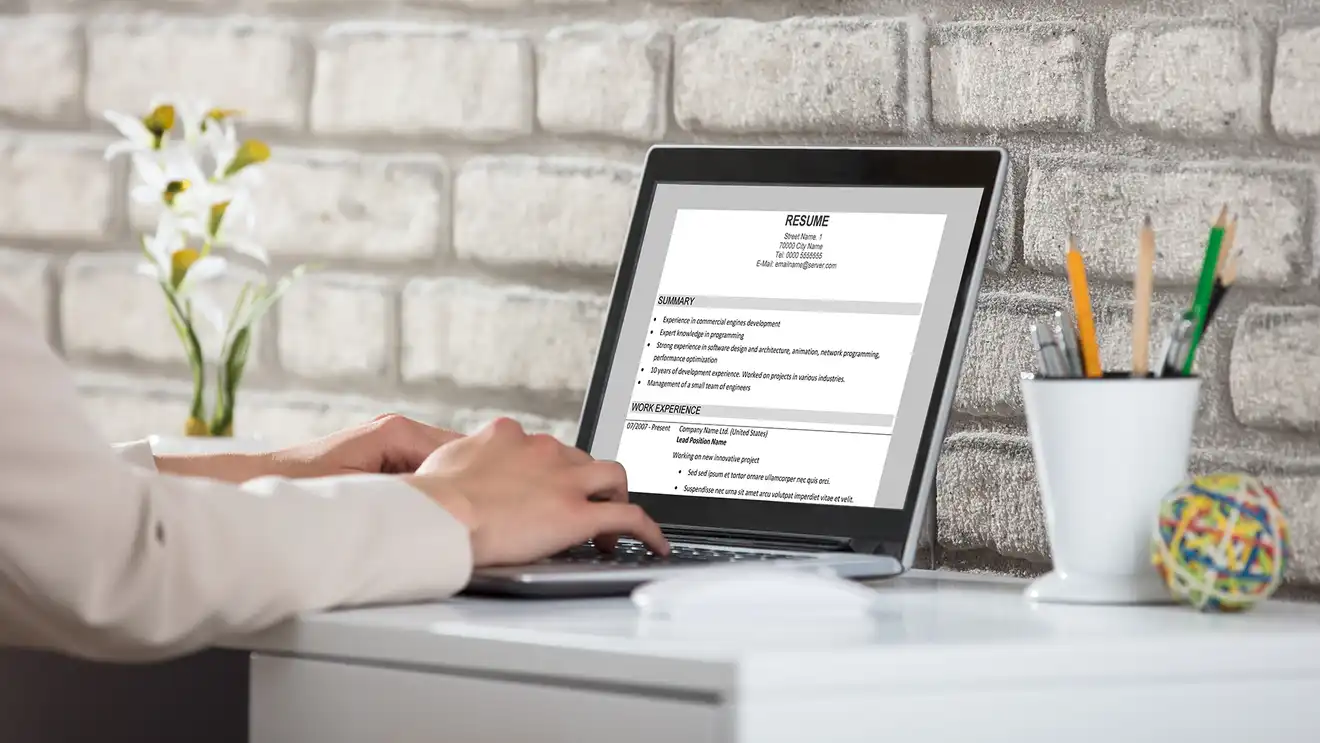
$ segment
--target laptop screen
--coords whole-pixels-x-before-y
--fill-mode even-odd
[[[591,441],[592,456],[620,461],[628,472],[630,491],[674,496],[903,509],[983,195],[981,188],[727,185],[657,182]]]

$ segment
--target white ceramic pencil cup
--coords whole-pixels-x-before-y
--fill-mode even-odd
[[[1196,377],[1138,378],[1112,376],[1098,379],[1022,379],[1028,425],[1046,519],[1053,571],[1031,584],[1026,595],[1036,601],[1095,604],[1133,604],[1169,602],[1170,596],[1150,562],[1150,541],[1162,497],[1186,477],[1200,384]]]

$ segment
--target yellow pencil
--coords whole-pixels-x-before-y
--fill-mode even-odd
[[[1081,254],[1076,249],[1072,235],[1068,237],[1066,264],[1074,306],[1074,313],[1078,328],[1079,346],[1085,376],[1089,378],[1097,378],[1102,376],[1102,368],[1094,323],[1094,318],[1086,279],[1084,262]]]
[[[1145,376],[1149,371],[1149,340],[1151,300],[1153,285],[1153,267],[1155,256],[1155,240],[1150,216],[1146,216],[1141,229],[1138,255],[1137,270],[1134,282],[1133,334],[1132,361],[1132,372],[1135,377]]]

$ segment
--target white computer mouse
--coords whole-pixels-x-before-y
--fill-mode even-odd
[[[873,590],[830,573],[798,569],[773,568],[756,566],[693,570],[692,575],[682,575],[643,585],[632,591],[632,601],[645,617],[673,619],[716,619],[732,617],[780,617],[788,615],[866,615],[877,609],[877,593]]]

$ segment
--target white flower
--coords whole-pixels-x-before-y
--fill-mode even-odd
[[[262,246],[256,241],[256,212],[253,195],[248,191],[234,188],[231,200],[223,204],[223,210],[218,224],[211,224],[215,229],[213,237],[217,245],[230,248],[263,264],[269,265],[269,256]],[[221,203],[212,208],[220,209]]]
[[[155,234],[142,240],[148,261],[138,267],[138,273],[149,277],[170,288],[176,298],[196,311],[221,334],[225,331],[225,312],[210,296],[199,290],[200,285],[214,280],[225,274],[229,263],[222,257],[202,254],[194,248],[187,247],[185,236],[169,220],[162,220]]]
[[[139,119],[112,111],[106,111],[103,116],[126,138],[110,145],[105,152],[105,158],[109,160],[125,153],[141,153],[155,151],[156,137]]]
[[[105,159],[112,159],[123,153],[152,153],[160,149],[168,132],[174,125],[175,115],[174,107],[158,98],[150,103],[150,113],[146,117],[140,118],[113,111],[104,111],[104,118],[119,131],[125,139],[111,144],[105,151]]]

